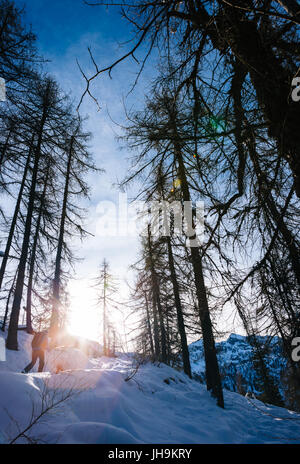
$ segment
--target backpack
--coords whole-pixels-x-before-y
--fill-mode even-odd
[[[48,337],[46,333],[42,332],[40,333],[36,333],[33,338],[31,343],[32,349],[36,349],[34,350],[41,349],[45,349],[47,345],[47,339]]]

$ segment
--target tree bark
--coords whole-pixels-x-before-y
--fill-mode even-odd
[[[8,237],[4,254],[1,265],[0,272],[0,290],[2,287],[3,281],[11,247],[16,225],[22,199],[28,170],[30,163],[33,147],[34,136],[32,138],[25,166],[18,196],[12,220]]]
[[[58,240],[57,251],[55,265],[55,273],[53,283],[53,302],[51,318],[51,328],[50,326],[51,333],[54,339],[57,334],[59,323],[59,307],[60,295],[61,273],[62,252],[63,248],[64,241],[65,225],[67,213],[67,206],[69,191],[69,187],[73,154],[74,135],[72,136],[70,142],[70,146],[68,156],[66,175],[62,210],[61,217],[60,228]]]
[[[160,353],[161,352],[159,334],[159,327],[157,313],[156,302],[154,294],[152,290],[152,304],[153,312],[154,332],[154,338],[155,356],[156,360],[159,360],[161,356]]]
[[[32,302],[32,291],[34,270],[35,266],[36,254],[37,247],[40,230],[41,221],[45,202],[46,193],[48,185],[49,171],[49,165],[48,165],[44,182],[44,186],[41,199],[38,218],[37,220],[35,234],[33,243],[31,253],[29,268],[29,274],[27,291],[26,314],[26,323],[27,333],[31,334],[33,333],[31,312]]]
[[[174,295],[177,317],[178,330],[180,335],[181,343],[181,348],[183,361],[184,371],[191,379],[192,375],[188,347],[186,334],[183,314],[180,295],[178,282],[176,272],[173,253],[171,241],[170,236],[166,237],[168,252],[168,258]]]
[[[150,225],[148,227],[148,244],[150,263],[150,267],[152,282],[152,287],[154,308],[157,309],[159,321],[160,331],[160,337],[161,353],[160,360],[165,363],[167,363],[166,335],[163,317],[163,312],[162,308],[157,274],[155,268],[153,254],[153,250],[151,238]]]
[[[17,268],[11,287],[8,294],[6,305],[5,313],[1,330],[5,333],[5,329],[8,316],[9,310],[9,306],[11,297],[14,291],[15,284],[18,270],[18,268]]]
[[[9,142],[11,135],[13,132],[13,123],[9,130],[5,141],[3,147],[2,151],[1,149],[0,162],[0,171],[1,173],[2,167],[7,150],[9,146]]]
[[[192,245],[191,250],[191,258],[195,281],[196,291],[199,308],[199,313],[202,331],[206,370],[206,381],[207,389],[217,401],[218,406],[224,408],[224,401],[221,381],[217,357],[212,325],[209,310],[203,272],[202,261],[198,247]],[[175,159],[177,160],[179,168],[179,176],[181,183],[182,194],[184,202],[188,202],[186,205],[190,204],[189,217],[193,218],[193,213],[191,203],[191,198],[184,163],[181,152],[181,148],[175,140],[179,140],[176,130],[174,130],[174,143]],[[196,232],[195,236],[190,239],[196,240]],[[192,226],[195,231],[194,220]]]
[[[6,342],[7,349],[18,351],[18,342],[17,337],[19,317],[21,303],[22,299],[24,283],[25,272],[28,254],[32,221],[36,187],[39,164],[41,153],[41,148],[43,137],[43,131],[47,116],[48,105],[44,104],[43,112],[38,135],[38,143],[35,152],[35,156],[28,204],[22,248],[14,297],[10,319],[8,334]]]
[[[24,233],[21,253],[15,291],[6,343],[7,348],[11,350],[18,350],[18,340],[17,336],[18,330],[19,315],[23,292],[25,272],[27,261],[29,246],[35,197],[37,178],[39,168],[39,164],[41,156],[41,149],[44,133],[44,128],[48,115],[49,108],[51,104],[51,82],[48,82],[43,98],[43,102],[41,120],[38,130],[38,135],[37,145],[35,151],[34,163],[31,182]]]
[[[148,300],[146,290],[144,293],[146,309],[147,319],[147,324],[149,337],[151,354],[152,356],[152,360],[154,357],[154,348],[152,332],[150,314]]]

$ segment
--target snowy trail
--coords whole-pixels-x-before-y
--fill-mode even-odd
[[[285,409],[264,405],[258,401],[249,400],[237,394],[225,391],[226,410],[218,408],[213,400],[202,385],[189,379],[183,374],[165,365],[155,366],[148,364],[141,366],[134,378],[126,383],[125,379],[132,368],[132,359],[124,354],[115,359],[102,358],[88,360],[86,367],[54,375],[50,373],[23,375],[7,369],[6,363],[0,363],[0,427],[3,443],[16,435],[16,425],[11,421],[12,417],[16,420],[21,428],[26,426],[30,417],[33,401],[38,412],[41,405],[41,393],[46,388],[48,394],[58,397],[71,388],[78,393],[62,404],[59,410],[44,417],[44,422],[36,425],[30,432],[30,436],[48,443],[107,443],[111,444],[150,443],[154,444],[167,443],[189,444],[196,443],[300,443],[300,415]],[[14,357],[20,363],[20,357],[28,356],[25,349],[22,353],[9,353],[10,363]]]

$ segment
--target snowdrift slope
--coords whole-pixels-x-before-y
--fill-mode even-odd
[[[7,352],[8,361],[0,363],[0,427],[2,443],[11,441],[28,425],[34,404],[34,418],[38,415],[43,405],[59,401],[70,393],[70,398],[60,404],[58,408],[51,411],[26,432],[27,438],[21,437],[15,442],[23,443],[29,440],[50,443],[101,443],[116,444],[149,443],[153,444],[166,443],[188,444],[197,443],[300,443],[300,415],[285,409],[264,405],[258,401],[250,401],[235,393],[225,391],[226,410],[219,409],[213,400],[202,385],[165,365],[155,366],[148,364],[142,366],[132,380],[125,383],[125,379],[132,370],[132,357],[123,355],[115,359],[101,358],[88,360],[86,367],[71,370],[54,375],[48,372],[25,375],[18,373],[29,359],[26,349],[30,344],[30,336],[20,333],[20,340],[22,348],[19,352]]]

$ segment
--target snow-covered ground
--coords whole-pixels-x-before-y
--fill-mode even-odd
[[[68,349],[63,363],[73,356],[70,370],[56,374],[47,371],[41,374],[35,373],[26,375],[19,373],[29,361],[31,337],[23,333],[19,333],[20,352],[7,351],[7,362],[0,362],[0,430],[2,443],[12,441],[26,429],[30,423],[31,417],[35,418],[50,405],[62,401],[55,409],[51,409],[31,428],[24,432],[25,437],[17,439],[18,443],[33,441],[51,443],[96,443],[119,444],[144,443],[156,444],[231,443],[300,443],[300,415],[285,409],[265,405],[255,400],[249,400],[236,393],[225,391],[225,410],[218,408],[203,386],[197,382],[189,379],[183,374],[165,365],[155,366],[150,364],[142,365],[134,377],[126,382],[125,380],[132,371],[133,361],[132,356],[122,355],[115,359],[104,358],[88,359],[80,356],[76,350]],[[77,356],[80,361],[78,367],[76,363]],[[47,370],[51,364],[49,357]]]

